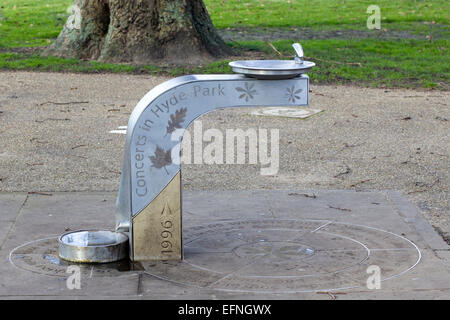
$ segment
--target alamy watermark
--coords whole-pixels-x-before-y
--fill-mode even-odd
[[[67,278],[66,282],[66,285],[69,290],[80,289],[81,289],[81,270],[79,266],[73,265],[67,266],[66,273],[72,274]]]
[[[367,278],[366,284],[368,289],[372,290],[375,289],[381,289],[381,269],[379,266],[375,265],[371,265],[367,268],[366,273],[371,275]]]
[[[381,11],[379,6],[377,5],[370,5],[367,9],[366,13],[370,15],[367,20],[367,28],[370,30],[376,29],[379,30],[381,29]]]
[[[78,5],[74,4],[67,9],[67,13],[71,14],[67,20],[65,27],[70,30],[77,29],[77,30],[81,29],[81,18],[82,16],[80,7]]]
[[[213,128],[203,131],[203,126],[201,121],[194,121],[193,128],[193,135],[184,129],[177,129],[171,135],[171,140],[180,142],[171,150],[172,164],[247,164],[261,165],[260,171],[261,175],[274,175],[278,173],[279,167],[279,129],[248,128],[244,129],[226,129],[224,134],[221,130]]]

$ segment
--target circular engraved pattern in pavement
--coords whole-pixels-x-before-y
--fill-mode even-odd
[[[421,254],[416,245],[404,237],[390,232],[370,227],[319,220],[269,220],[226,221],[200,226],[188,227],[184,229],[184,260],[144,263],[145,272],[159,278],[181,284],[203,288],[228,291],[280,293],[299,292],[330,291],[365,286],[368,278],[367,268],[373,264],[381,268],[381,281],[394,278],[412,269],[420,260]]]
[[[381,281],[392,279],[412,269],[421,260],[421,254],[417,246],[405,237],[386,231],[370,227],[320,220],[296,220],[265,219],[240,221],[232,220],[184,228],[184,261],[143,262],[135,264],[124,261],[107,264],[79,264],[83,277],[113,277],[126,276],[142,272],[174,283],[213,290],[277,293],[329,291],[358,287],[365,287],[369,276],[366,269],[373,264],[381,268]],[[68,277],[67,266],[75,264],[59,259],[57,253],[58,249],[57,236],[33,241],[20,246],[10,252],[10,262],[18,268],[49,276]]]
[[[20,246],[11,251],[9,259],[12,264],[18,268],[33,272],[50,276],[67,277],[71,275],[67,271],[68,266],[73,265],[79,266],[82,276],[86,278],[97,277],[108,277],[127,276],[133,274],[128,271],[138,271],[140,267],[136,267],[125,260],[112,263],[98,264],[90,264],[74,263],[63,260],[58,257],[58,236],[49,238],[36,240]]]

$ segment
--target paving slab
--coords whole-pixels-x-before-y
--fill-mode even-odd
[[[2,248],[15,222],[21,211],[22,206],[23,206],[27,199],[26,194],[20,193],[10,193],[8,194],[0,194],[0,249]]]
[[[72,264],[58,259],[56,237],[67,230],[90,229],[112,229],[114,225],[114,212],[115,192],[59,192],[49,195],[14,193],[0,195],[0,205],[3,227],[7,228],[0,254],[0,298],[5,299],[227,299],[450,299],[449,246],[442,240],[414,206],[401,193],[389,191],[295,190],[231,190],[227,191],[184,191],[183,196],[183,225],[184,261],[146,262],[130,264],[127,260],[111,264],[89,265]],[[80,279],[79,288],[70,289],[74,274],[67,268],[78,267]],[[373,268],[379,268],[380,289],[369,289],[368,284],[377,284]]]

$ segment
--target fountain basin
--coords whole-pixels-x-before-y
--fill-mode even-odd
[[[240,61],[235,61],[228,63],[234,72],[258,79],[267,80],[287,79],[296,77],[311,70],[315,65],[315,63],[308,61],[304,61],[298,62],[294,60],[244,60]]]
[[[59,248],[59,257],[62,259],[73,262],[82,263],[107,263],[117,261],[128,257],[128,237],[125,233],[102,230],[81,230],[79,231],[74,231],[63,234],[58,238]]]

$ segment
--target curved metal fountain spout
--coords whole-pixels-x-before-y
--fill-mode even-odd
[[[295,43],[292,45],[296,53],[295,57],[294,59],[297,64],[302,64],[303,62],[304,54],[302,46],[298,43]]]
[[[132,113],[128,123],[123,166],[117,203],[116,226],[117,231],[128,231],[130,242],[130,257],[132,261],[155,260],[172,260],[182,259],[181,214],[181,173],[179,159],[179,153],[182,136],[182,129],[186,129],[192,121],[206,113],[218,109],[234,107],[244,107],[303,106],[308,104],[309,80],[308,76],[299,71],[288,79],[276,80],[263,80],[243,75],[194,75],[179,77],[157,86],[144,96]]]

